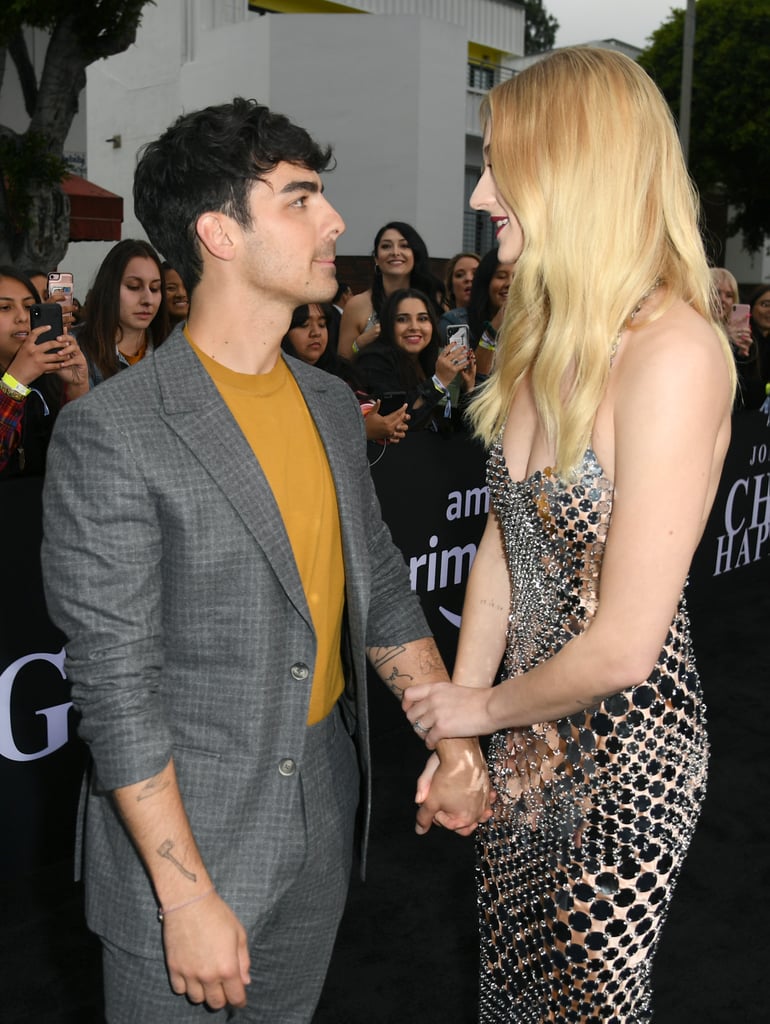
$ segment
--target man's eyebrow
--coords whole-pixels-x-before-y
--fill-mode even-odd
[[[323,192],[323,185],[314,180],[305,181],[297,180],[288,182],[281,190],[279,194],[289,194],[300,191],[307,191],[314,193]]]

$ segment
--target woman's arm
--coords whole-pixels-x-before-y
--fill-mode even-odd
[[[447,735],[480,735],[502,728],[551,721],[595,705],[608,695],[645,680],[655,665],[674,615],[693,554],[703,530],[713,500],[729,438],[730,398],[724,355],[711,328],[693,314],[678,317],[673,329],[660,326],[639,333],[620,370],[612,406],[614,445],[614,504],[601,573],[599,606],[590,627],[567,643],[558,653],[529,672],[482,693],[460,687],[418,688],[408,695],[409,718],[430,727],[428,746]]]
[[[371,295],[370,290],[352,297],[345,307],[340,321],[338,341],[338,355],[349,360],[354,359],[357,354],[353,347],[355,343],[359,351],[378,338],[380,333],[380,323],[375,324],[364,330],[372,310]]]
[[[490,688],[495,680],[504,652],[511,593],[509,576],[504,553],[499,523],[494,511],[490,510],[485,528],[474,559],[466,588],[462,614],[462,621],[453,677],[454,683],[467,687]]]

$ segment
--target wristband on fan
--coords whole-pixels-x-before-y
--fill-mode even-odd
[[[432,382],[435,389],[442,394],[447,394],[449,390],[447,386],[444,385],[435,373],[432,378]]]
[[[3,392],[19,399],[26,398],[30,393],[31,389],[20,382],[8,372],[5,372],[0,380],[3,386]]]

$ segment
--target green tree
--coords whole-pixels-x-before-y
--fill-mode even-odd
[[[86,83],[86,67],[95,61],[124,51],[134,42],[144,6],[155,0],[3,0],[0,16],[0,92],[11,62],[18,75],[29,125],[22,134],[0,123],[0,263],[15,262],[21,265],[55,266],[67,250],[69,230],[69,203],[60,186],[67,169],[63,157],[64,142],[78,108],[79,96]],[[28,29],[44,29],[50,36],[39,81],[28,50]]]
[[[746,249],[756,250],[770,232],[770,61],[770,0],[697,0],[690,140],[690,171],[705,202],[735,208],[727,226],[730,233],[742,232]],[[685,11],[677,9],[653,35],[650,46],[640,56],[639,63],[652,75],[665,96],[676,118],[679,114],[681,70]]]
[[[559,22],[543,7],[543,0],[522,0],[522,5],[525,9],[526,15],[524,55],[541,53],[554,48],[556,33],[559,27]]]

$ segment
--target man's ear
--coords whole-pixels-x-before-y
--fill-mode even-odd
[[[221,212],[213,211],[201,214],[196,222],[196,233],[204,248],[217,259],[228,261],[234,257],[235,253],[234,238],[236,234],[236,224],[234,220]]]

